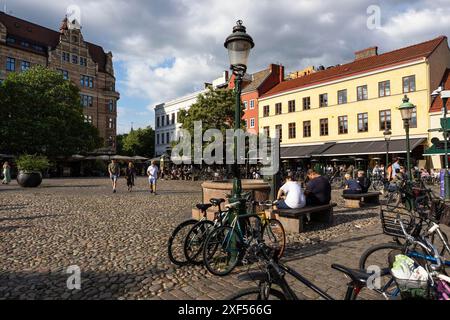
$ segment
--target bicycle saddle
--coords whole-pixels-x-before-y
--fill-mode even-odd
[[[214,205],[210,204],[198,204],[196,205],[197,209],[202,210],[200,211],[205,212]]]
[[[218,206],[226,201],[225,200],[225,199],[212,198],[210,201],[212,205],[217,206]]]
[[[332,264],[332,268],[343,273],[349,277],[352,281],[353,282],[358,284],[361,286],[365,286],[367,281],[373,274],[370,274],[360,270],[351,269],[341,265],[336,264]]]

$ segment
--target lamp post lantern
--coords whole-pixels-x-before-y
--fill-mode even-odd
[[[447,102],[450,95],[450,90],[443,90],[441,86],[431,94],[434,97],[440,96],[442,100],[443,104],[443,122],[442,129],[443,129],[445,160],[444,158],[445,167],[444,180],[445,200],[450,201],[450,177],[449,172],[448,149],[448,139],[447,116],[448,111],[447,106]]]
[[[413,112],[413,111],[415,107],[416,106],[409,102],[409,99],[406,94],[403,99],[403,103],[400,105],[399,109],[401,113],[402,119],[404,123],[404,126],[406,134],[406,149],[407,159],[407,169],[408,177],[409,181],[412,181],[411,166],[410,143],[409,131],[410,127],[410,122],[412,118]]]
[[[387,168],[388,170],[389,160],[389,150],[390,142],[392,135],[392,133],[387,127],[383,133],[385,138],[386,144],[386,155],[385,170],[384,170],[386,182],[387,181],[389,180],[388,173]]]
[[[233,29],[233,33],[228,36],[224,44],[225,48],[227,48],[231,67],[230,67],[235,77],[235,86],[236,100],[234,126],[235,131],[241,130],[241,103],[242,81],[247,69],[248,58],[251,50],[254,46],[254,43],[252,37],[246,33],[246,29],[241,20],[239,20]],[[242,185],[238,161],[237,136],[235,139],[234,149],[235,161],[233,167],[233,176],[234,174],[232,197],[229,202],[242,202]],[[243,212],[245,209],[245,204],[243,203],[240,208],[239,212]]]

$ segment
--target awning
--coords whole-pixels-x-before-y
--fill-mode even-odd
[[[387,150],[386,141],[367,141],[364,142],[337,143],[329,148],[325,151],[320,154],[318,153],[313,154],[313,156],[323,156],[327,157],[344,156],[372,155],[385,154]],[[389,153],[392,154],[406,153],[406,139],[402,140],[394,140],[390,141],[389,148]],[[425,142],[427,138],[415,138],[410,140],[410,144],[411,150],[413,150]]]
[[[282,147],[280,151],[280,159],[306,159],[310,158],[314,154],[322,153],[334,145],[336,143],[326,143],[319,145],[298,146],[290,147]]]

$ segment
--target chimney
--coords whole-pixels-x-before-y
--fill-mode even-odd
[[[355,52],[355,60],[358,60],[378,55],[378,47],[374,46],[376,47],[372,47],[368,48]]]

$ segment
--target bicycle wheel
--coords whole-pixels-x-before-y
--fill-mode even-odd
[[[386,206],[387,206],[391,209],[394,209],[400,206],[401,205],[402,197],[400,192],[394,191],[396,192],[390,192],[387,199]]]
[[[359,263],[359,268],[367,272],[380,271],[380,277],[374,279],[373,283],[367,285],[372,285],[377,289],[389,296],[395,297],[399,294],[396,284],[390,272],[390,270],[395,259],[395,256],[404,252],[404,248],[400,245],[393,243],[375,245],[364,252],[361,257]]]
[[[203,253],[203,262],[208,271],[214,275],[219,276],[225,276],[231,273],[238,263],[240,250],[239,249],[240,245],[237,232],[229,226],[223,226],[211,232],[205,242]]]
[[[445,260],[449,261],[450,259],[450,252],[447,251],[445,246],[438,234],[436,232],[431,235],[430,243],[436,246],[436,247],[440,254]],[[441,231],[443,238],[448,247],[449,245],[448,238],[446,234],[441,230]]]
[[[214,223],[210,221],[206,220],[198,223],[190,230],[186,237],[184,245],[184,254],[188,262],[192,264],[198,265],[202,264],[203,260],[203,255],[202,257],[203,250],[203,246],[207,237],[209,233],[214,227]]]
[[[237,300],[258,301],[262,300],[261,295],[260,288],[256,287],[252,288],[244,289],[240,291],[239,291],[226,299],[232,301]],[[269,292],[268,299],[266,300],[286,300],[286,298],[282,292],[271,288]]]
[[[382,191],[384,187],[384,184],[382,180],[375,180],[372,185],[372,188],[376,191]]]
[[[169,239],[168,244],[168,254],[170,261],[176,265],[180,266],[184,266],[189,263],[184,254],[184,245],[186,237],[188,233],[194,225],[199,222],[196,220],[187,220],[179,225],[174,231]]]
[[[277,253],[277,256],[280,260],[284,254],[286,246],[286,236],[284,228],[280,221],[273,219],[269,219],[263,228],[263,240],[266,245]]]

